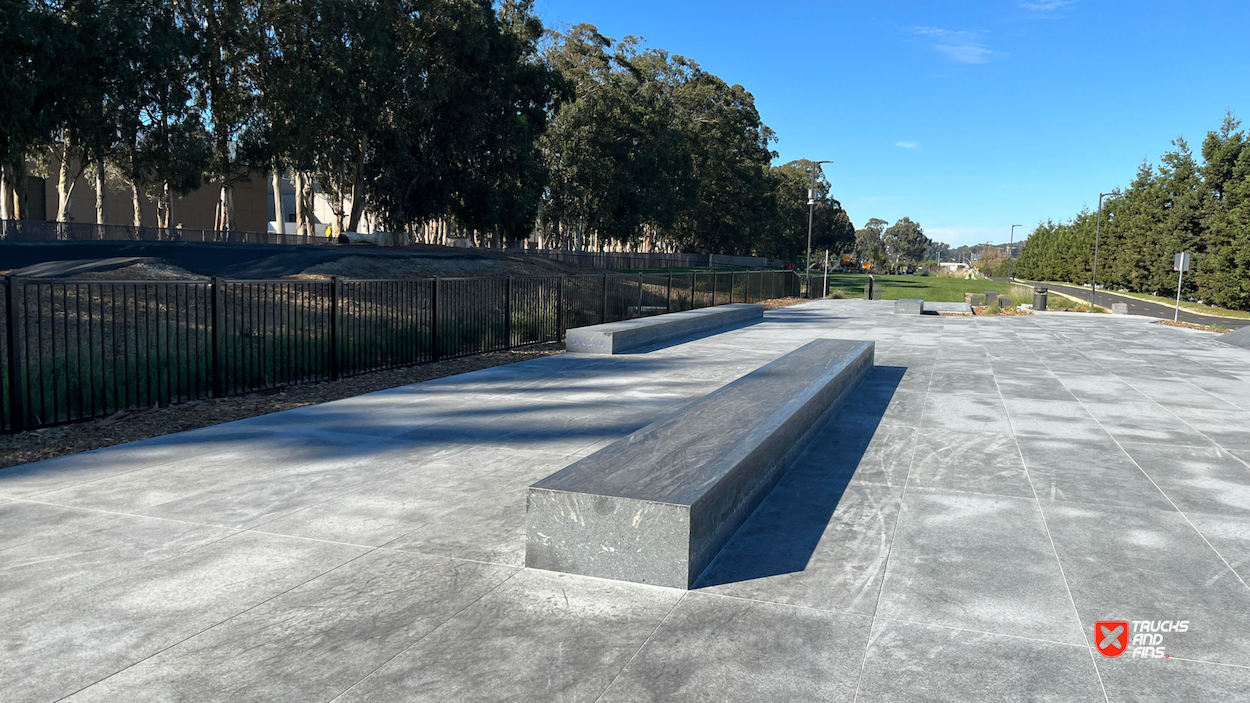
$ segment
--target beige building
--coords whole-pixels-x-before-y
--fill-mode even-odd
[[[255,174],[251,179],[238,183],[234,190],[234,220],[236,230],[266,232],[271,218],[272,201],[267,177]],[[216,184],[206,183],[201,188],[173,201],[171,222],[186,229],[212,229],[219,192]],[[24,190],[17,192],[22,200],[22,220],[55,220],[58,203],[57,177],[53,172],[50,177],[27,176]],[[133,225],[134,221],[133,197],[129,185],[119,178],[106,177],[104,202],[105,224]],[[96,223],[96,193],[94,180],[85,173],[76,180],[70,199],[70,222]],[[155,203],[140,193],[141,225],[156,226],[157,218]],[[37,172],[34,164],[28,164],[28,173]]]

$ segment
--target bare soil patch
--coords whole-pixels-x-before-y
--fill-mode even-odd
[[[506,351],[486,353],[400,369],[370,373],[335,381],[298,385],[240,396],[209,399],[140,411],[124,412],[98,420],[44,428],[11,435],[0,435],[0,468],[7,467],[257,416],[516,362],[563,352],[563,344],[549,343]]]

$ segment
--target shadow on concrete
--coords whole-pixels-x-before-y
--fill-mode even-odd
[[[804,571],[817,547],[896,390],[906,371],[906,367],[876,366],[855,393],[817,433],[809,446],[698,579],[694,588],[703,588]]]

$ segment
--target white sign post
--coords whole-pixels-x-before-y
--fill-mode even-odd
[[[1178,321],[1179,313],[1179,306],[1181,294],[1181,287],[1183,279],[1183,273],[1189,270],[1191,258],[1189,253],[1182,252],[1175,255],[1174,260],[1174,271],[1178,271],[1178,283],[1176,303],[1176,308],[1174,314],[1174,321]]]

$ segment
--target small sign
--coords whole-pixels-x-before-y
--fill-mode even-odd
[[[1190,263],[1191,259],[1189,253],[1177,253],[1174,258],[1174,271],[1187,272],[1190,270]]]

